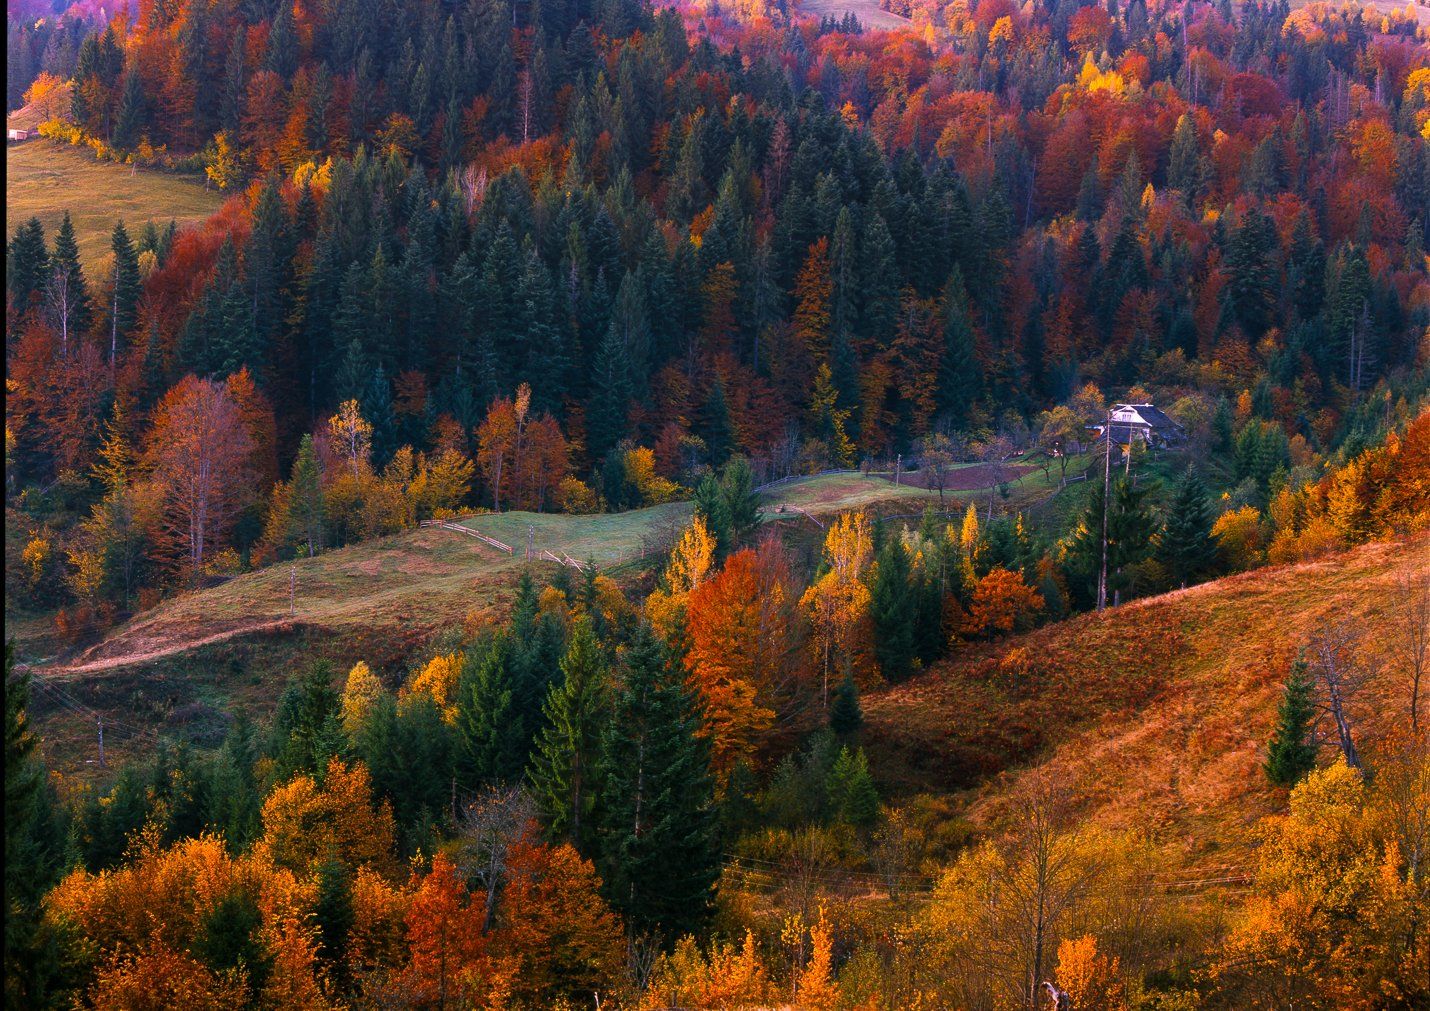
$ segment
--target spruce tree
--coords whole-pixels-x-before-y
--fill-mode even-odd
[[[721,466],[728,460],[732,449],[733,436],[723,382],[717,378],[711,385],[701,412],[701,432],[704,438],[712,465]]]
[[[288,523],[288,538],[310,558],[323,547],[324,519],[325,506],[315,448],[311,434],[304,434],[292,469],[289,486]]]
[[[483,648],[471,650],[465,658],[459,679],[456,727],[456,769],[459,785],[469,790],[484,784],[513,782],[519,777],[525,760],[521,747],[524,731],[513,704],[513,691],[507,661],[507,644],[504,639],[496,639]]]
[[[87,287],[80,263],[74,228],[68,211],[66,211],[56,234],[54,250],[51,262],[51,276],[48,281],[51,297],[51,308],[57,317],[56,324],[65,342],[71,344],[90,329],[93,321],[92,308]]]
[[[133,244],[122,221],[114,226],[111,242],[113,255],[112,274],[112,287],[107,308],[110,365],[114,365],[119,355],[129,344],[136,324],[141,285],[138,257]]]
[[[612,325],[608,329],[594,362],[592,396],[588,405],[587,422],[587,444],[590,457],[594,460],[602,459],[625,435],[627,423],[627,408],[631,393],[629,365],[619,331]]]
[[[738,544],[753,533],[758,528],[761,518],[759,507],[759,495],[753,488],[753,471],[747,458],[743,456],[734,456],[726,464],[721,474],[720,491],[726,507],[732,544]]]
[[[707,473],[696,486],[693,498],[694,514],[703,521],[708,531],[715,539],[717,556],[724,557],[733,549],[734,539],[733,524],[728,502],[720,484],[712,474]]]
[[[271,752],[279,779],[286,779],[299,772],[322,773],[330,758],[341,753],[346,745],[342,727],[338,692],[332,686],[334,675],[332,665],[326,661],[317,661],[292,678],[281,696],[271,729]]]
[[[43,227],[36,216],[17,229],[8,249],[7,278],[12,304],[18,313],[23,314],[43,300],[49,271],[49,253],[46,247]]]
[[[1217,546],[1211,535],[1213,523],[1212,510],[1204,486],[1190,468],[1177,483],[1168,515],[1160,536],[1156,556],[1167,569],[1174,582],[1183,588],[1210,569],[1216,558]]]
[[[686,685],[681,668],[648,626],[638,628],[626,655],[624,677],[620,680],[602,739],[599,868],[607,896],[635,936],[659,935],[667,940],[696,931],[708,918],[719,871],[718,826],[707,742],[698,735],[701,720],[696,699]]]
[[[1292,666],[1278,710],[1277,726],[1268,748],[1268,757],[1264,767],[1269,780],[1279,785],[1292,786],[1315,767],[1316,749],[1310,737],[1311,724],[1314,718],[1313,683],[1308,673],[1308,666],[1304,657],[1298,657]]]
[[[838,735],[844,737],[857,731],[863,724],[863,715],[859,700],[858,688],[850,672],[832,693],[829,711],[829,728]]]
[[[898,536],[889,536],[879,553],[870,599],[870,610],[873,621],[875,655],[886,679],[894,683],[905,680],[912,674],[918,646],[916,632],[916,600],[911,588],[909,558]]]
[[[869,828],[878,820],[879,812],[878,794],[862,747],[853,752],[842,746],[826,781],[828,810],[837,821],[859,828]]]
[[[955,267],[945,287],[943,300],[944,328],[944,343],[939,365],[936,402],[940,413],[948,415],[956,424],[966,421],[970,410],[981,394],[981,380],[975,352],[975,340],[969,313],[968,299],[961,271]]]
[[[537,739],[529,777],[533,795],[551,837],[571,840],[583,853],[590,854],[594,829],[592,815],[598,791],[596,776],[600,752],[601,708],[609,677],[602,652],[589,621],[582,621],[573,629],[566,654],[561,661],[562,682],[551,687],[544,708],[546,724]]]

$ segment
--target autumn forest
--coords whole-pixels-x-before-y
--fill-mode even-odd
[[[1080,0],[519,0],[8,0],[7,102],[7,189],[5,466],[6,1009],[967,1009],[973,1011],[1430,1008],[1430,10],[1420,3]]]

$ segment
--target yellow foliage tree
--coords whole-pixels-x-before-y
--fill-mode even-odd
[[[350,671],[346,680],[341,702],[342,721],[345,729],[350,736],[355,734],[377,700],[381,697],[383,690],[381,683],[365,661],[359,661]]]
[[[464,659],[460,652],[435,656],[410,680],[403,692],[403,698],[428,696],[436,703],[446,722],[454,723],[457,715],[457,692],[458,680]]]
[[[254,850],[260,859],[301,874],[327,859],[337,859],[353,867],[368,865],[381,869],[391,867],[394,838],[394,823],[390,805],[385,801],[374,803],[369,772],[362,763],[344,764],[338,757],[331,760],[321,785],[310,776],[301,774],[272,792],[262,807],[263,834]]]

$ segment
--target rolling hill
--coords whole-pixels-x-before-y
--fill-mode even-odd
[[[964,814],[982,827],[995,827],[1012,814],[1008,802],[1021,778],[1043,772],[1067,787],[1081,816],[1106,827],[1143,829],[1168,850],[1169,859],[1184,866],[1242,860],[1253,846],[1255,821],[1284,802],[1284,792],[1271,788],[1260,768],[1288,668],[1297,651],[1315,631],[1342,619],[1362,635],[1363,657],[1381,670],[1355,706],[1361,749],[1372,753],[1393,726],[1405,724],[1409,685],[1393,658],[1397,582],[1406,577],[1430,575],[1430,538],[1374,544],[1310,563],[1265,568],[1054,624],[1022,636],[967,651],[904,684],[869,693],[864,701],[866,742],[877,777],[898,792],[958,793]]]

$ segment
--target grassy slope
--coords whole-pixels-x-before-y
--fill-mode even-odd
[[[527,527],[534,527],[535,549],[567,553],[620,575],[634,573],[633,561],[667,541],[689,513],[690,503],[673,503],[613,515],[571,516],[517,512],[473,517],[467,524],[518,548],[515,558],[454,531],[425,528],[331,552],[297,562],[294,615],[288,614],[292,565],[276,564],[197,592],[181,594],[130,620],[79,656],[39,661],[22,641],[20,654],[41,670],[35,705],[52,767],[81,775],[95,752],[96,716],[105,715],[110,757],[151,746],[156,730],[205,744],[221,735],[224,713],[243,710],[261,715],[270,710],[288,673],[308,658],[327,657],[341,672],[360,658],[392,674],[440,629],[477,624],[506,612],[521,574]],[[938,496],[916,489],[898,488],[879,477],[832,475],[799,480],[773,489],[764,508],[772,520],[780,503],[794,500],[813,514],[828,514],[859,505],[913,510]],[[538,570],[555,573],[555,562],[539,562]],[[7,621],[7,635],[19,631]]]
[[[1187,865],[1243,861],[1253,841],[1252,826],[1280,800],[1260,770],[1285,675],[1296,650],[1329,619],[1348,618],[1365,631],[1372,656],[1388,648],[1393,586],[1405,573],[1430,571],[1430,538],[1411,542],[1368,545],[1319,562],[1263,569],[1113,609],[1104,617],[1086,615],[967,653],[901,686],[870,693],[865,700],[866,734],[876,775],[904,790],[959,791],[973,821],[993,826],[1009,814],[1008,799],[1018,780],[1042,768],[1069,785],[1087,817],[1103,825],[1146,829]],[[1367,692],[1359,714],[1364,746],[1371,748],[1409,699],[1386,658],[1388,672]],[[1019,677],[1003,659],[1022,649],[1026,673]]]
[[[110,257],[109,244],[114,222],[122,219],[136,242],[146,222],[153,220],[161,227],[173,218],[181,227],[202,221],[218,210],[223,198],[190,178],[95,161],[90,151],[43,139],[6,145],[6,234],[33,216],[41,218],[50,245],[66,209],[70,212],[76,231],[82,264],[93,285],[103,275]]]

